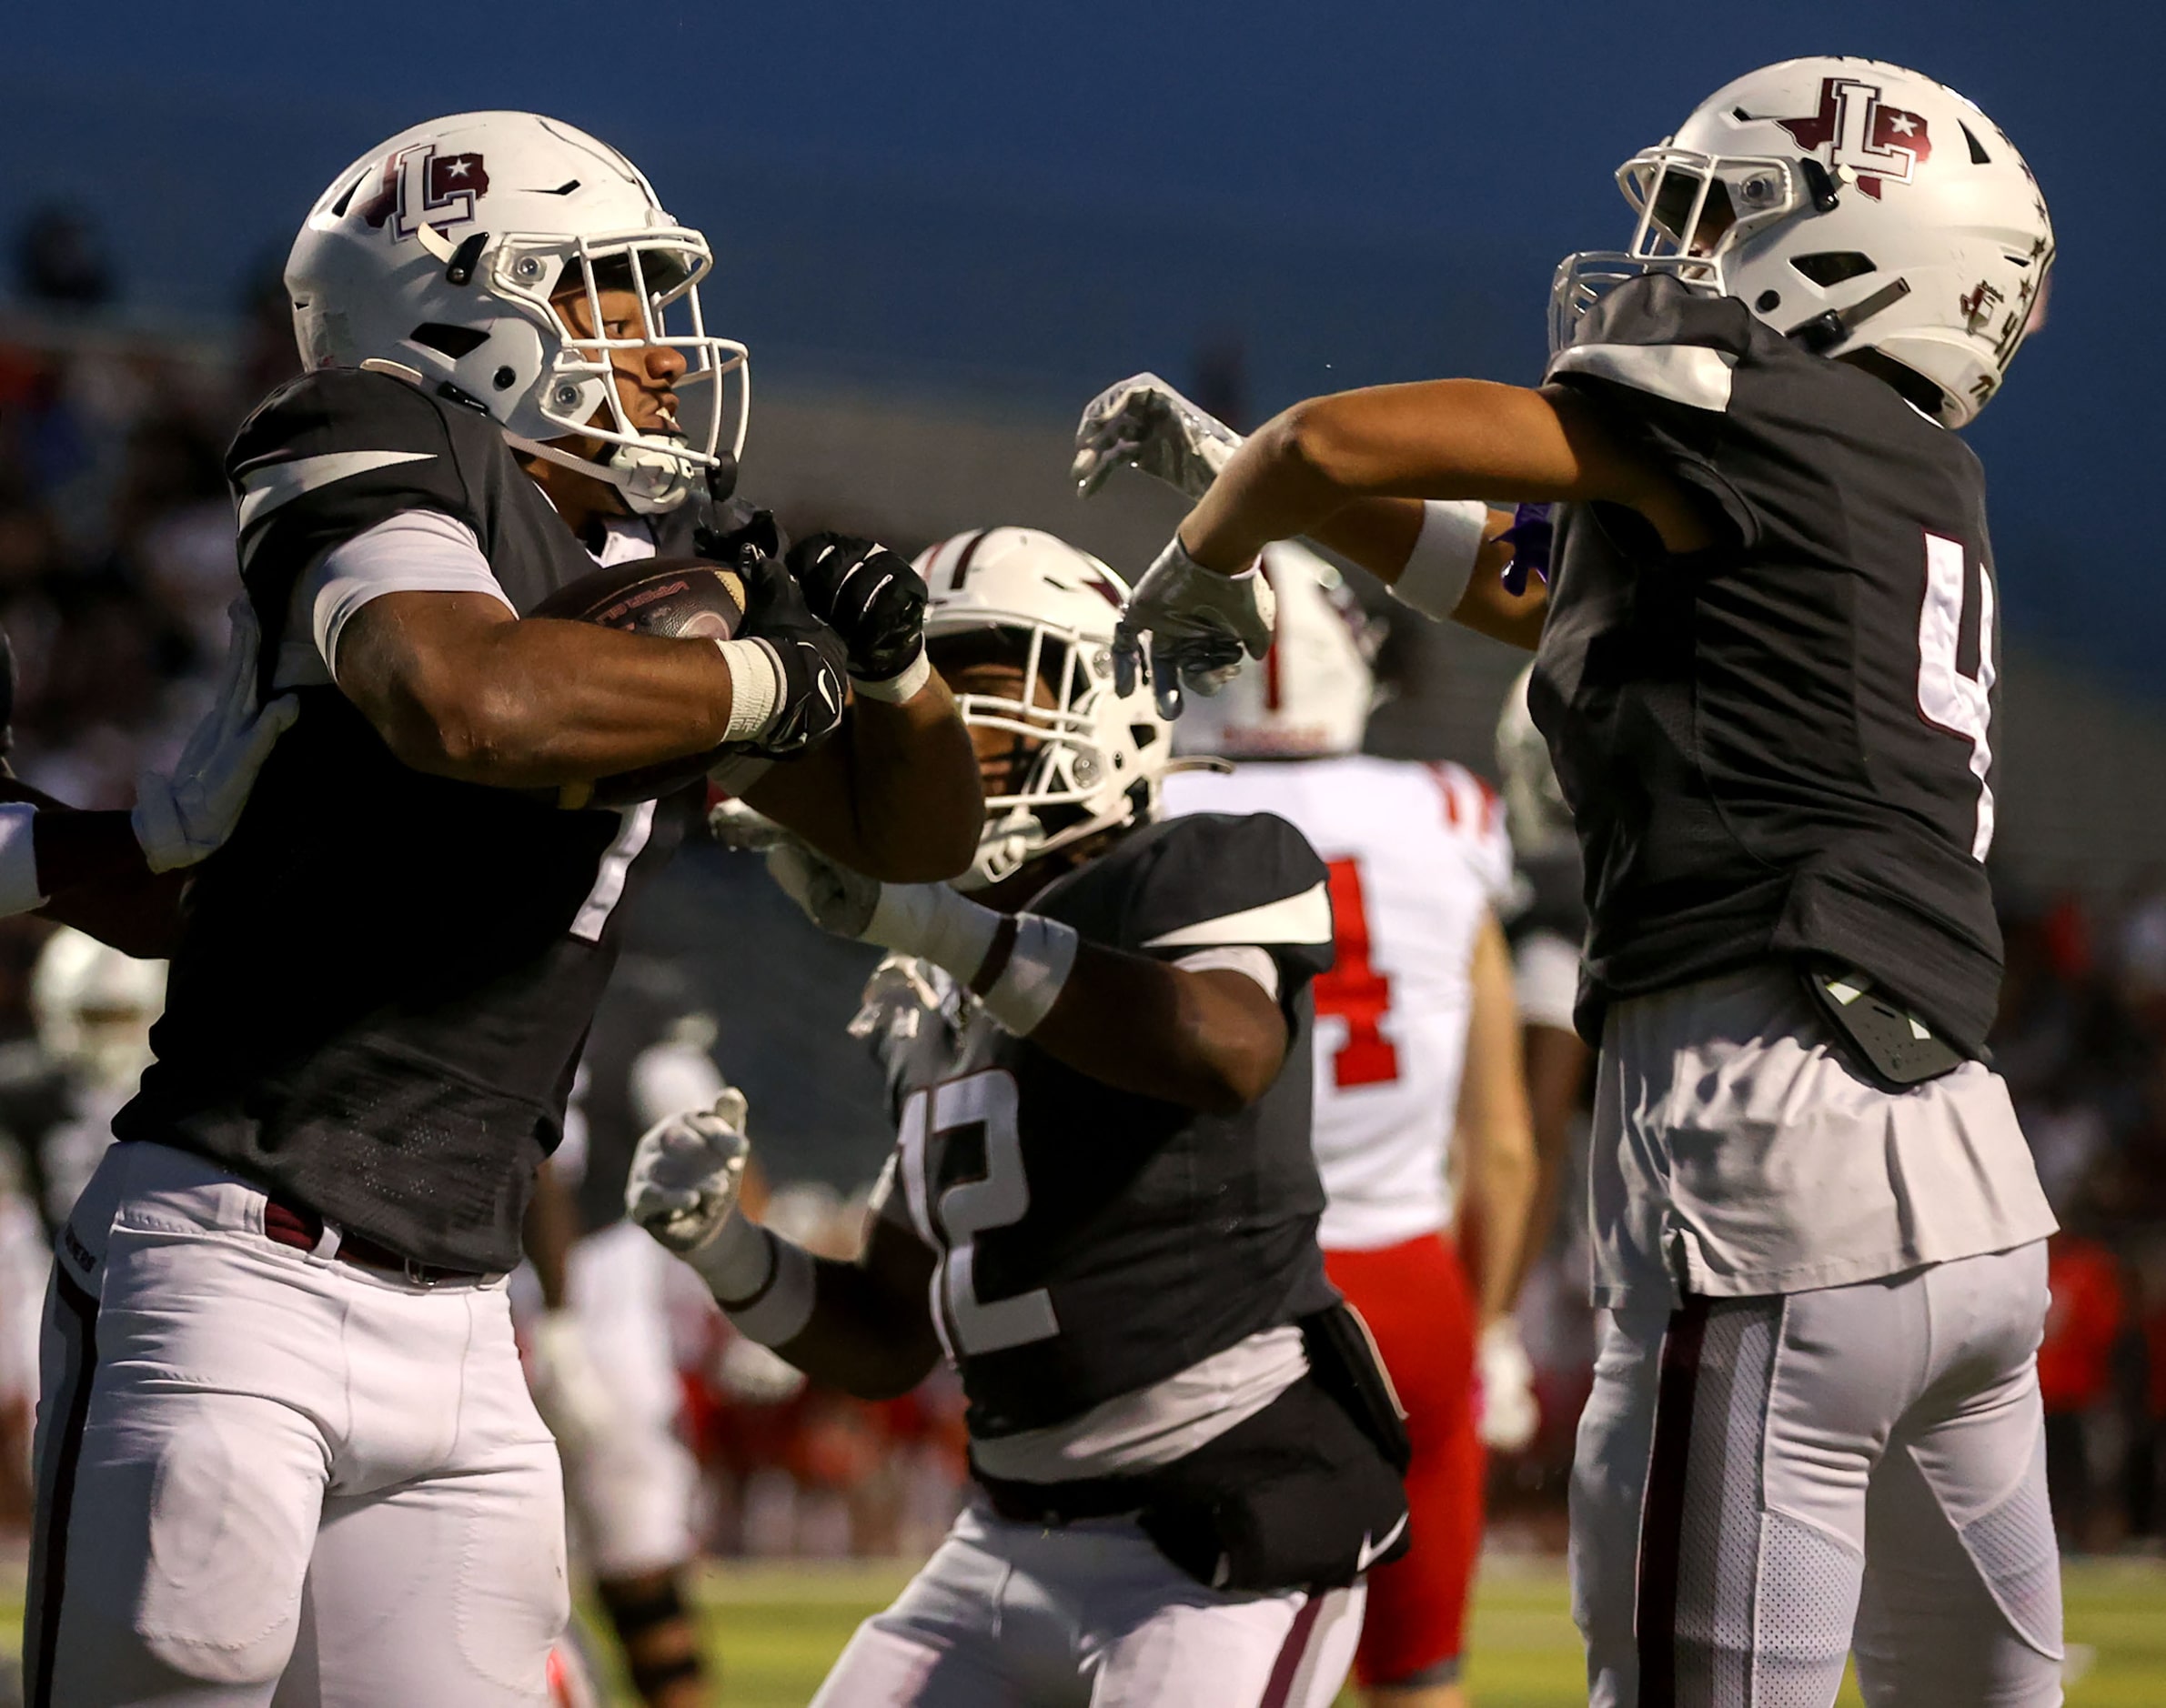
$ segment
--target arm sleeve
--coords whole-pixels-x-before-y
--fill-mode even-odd
[[[1260,949],[1274,965],[1281,1002],[1289,1000],[1334,961],[1333,923],[1326,868],[1297,829],[1274,814],[1225,815],[1204,813],[1176,819],[1158,841],[1131,896],[1123,923],[1122,946],[1184,964],[1204,951],[1231,949]]]
[[[1573,1016],[1577,995],[1580,959],[1578,945],[1552,931],[1534,931],[1520,940],[1514,950],[1514,980],[1521,1023],[1543,1026],[1567,1032],[1575,1030]]]
[[[1667,276],[1638,278],[1604,296],[1582,319],[1574,343],[1552,360],[1545,381],[1567,387],[1594,404],[1614,429],[1638,445],[1679,482],[1710,502],[1711,516],[1724,526],[1731,547],[1749,549],[1758,539],[1761,523],[1738,466],[1739,436],[1734,406],[1740,370],[1753,361],[1756,320],[1741,300],[1693,294]]]
[[[471,527],[440,512],[415,509],[392,516],[327,552],[297,585],[289,635],[310,634],[324,668],[335,676],[338,641],[348,622],[370,601],[393,592],[479,593],[494,598],[511,610],[511,601],[494,575]]]

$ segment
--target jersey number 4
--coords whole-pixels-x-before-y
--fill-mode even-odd
[[[1980,792],[1971,848],[1972,858],[1983,863],[1994,837],[1995,799],[1990,785],[1991,695],[1996,675],[1993,660],[1995,610],[1991,574],[1981,564],[1979,578],[1978,665],[1975,677],[1961,672],[1959,659],[1968,580],[1965,547],[1959,541],[1926,533],[1926,577],[1919,627],[1919,710],[1927,723],[1969,740],[1971,750],[1969,768],[1978,779]]]
[[[1336,1016],[1345,1025],[1345,1039],[1333,1057],[1333,1082],[1340,1089],[1396,1081],[1400,1070],[1395,1046],[1382,1033],[1382,1021],[1391,1010],[1391,980],[1373,967],[1371,939],[1359,864],[1350,857],[1328,861],[1329,893],[1334,915],[1335,961],[1331,970],[1315,980],[1312,988],[1317,1017]]]
[[[974,1272],[978,1235],[1013,1225],[1028,1212],[1030,1199],[1018,1125],[1018,1088],[1005,1070],[989,1070],[913,1093],[903,1108],[899,1138],[907,1208],[921,1238],[942,1253],[932,1284],[934,1323],[952,1357],[982,1355],[1052,1338],[1060,1332],[1049,1293],[1043,1288],[991,1301],[980,1299]],[[963,1140],[972,1128],[982,1134],[983,1170],[972,1178],[953,1180],[938,1192],[928,1164],[938,1139],[942,1151]]]

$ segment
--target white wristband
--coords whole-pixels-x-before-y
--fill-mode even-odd
[[[1405,567],[1389,589],[1396,599],[1436,620],[1448,618],[1465,593],[1483,545],[1488,517],[1487,507],[1477,501],[1426,501],[1421,530]]]
[[[34,821],[37,809],[29,802],[0,803],[0,918],[29,912],[42,904],[45,898],[40,891],[35,845]]]
[[[782,670],[771,647],[762,639],[716,640],[715,644],[729,670],[731,683],[731,708],[722,738],[725,743],[749,740],[765,734],[774,717],[782,691]]]
[[[852,677],[851,680],[853,691],[861,698],[898,704],[910,700],[925,686],[932,673],[926,652],[922,648],[912,663],[895,676],[882,680],[871,681]]]
[[[933,962],[966,984],[977,978],[1005,920],[1004,916],[960,894],[944,883],[882,885],[871,921],[861,934],[865,940]]]
[[[1076,959],[1080,943],[1078,933],[1066,924],[1027,913],[1013,917],[1012,933],[1003,930],[992,948],[972,987],[982,997],[987,1012],[1013,1036],[1025,1038],[1042,1023],[1055,1004]]]
[[[730,1322],[744,1337],[772,1349],[796,1338],[810,1321],[816,1301],[816,1263],[811,1253],[771,1232],[765,1236],[772,1250],[772,1271],[764,1288],[751,1301],[736,1308],[724,1307]]]

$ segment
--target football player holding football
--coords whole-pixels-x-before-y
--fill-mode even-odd
[[[1429,608],[1449,610],[1473,552],[1443,566],[1422,507],[1493,497],[1558,506],[1546,616],[1532,588],[1516,627],[1538,652],[1530,696],[1582,843],[1590,926],[1577,1020],[1599,1050],[1590,1211],[1604,1336],[1574,1474],[1572,1569],[1597,1704],[1834,1700],[1849,1649],[1869,1703],[2049,1704],[2060,1701],[2060,1608],[2033,1357],[2044,1310],[2048,1210],[2004,1086],[1980,1056],[2000,983],[2000,939],[1984,862],[1993,834],[1994,582],[1980,463],[1957,434],[1993,396],[2034,317],[2055,248],[2043,196],[2010,141],[1976,105],[1919,75],[1868,59],[1809,58],[1763,68],[1723,88],[1618,174],[1638,223],[1627,250],[1567,259],[1554,290],[1553,357],[1539,389],[1455,380],[1384,387],[1298,404],[1236,449],[1130,602],[1121,642],[1133,669],[1148,633],[1161,696],[1215,683],[1271,640],[1266,600],[1250,567],[1269,540],[1321,530],[1388,581],[1412,573]]]
[[[229,454],[243,582],[263,637],[259,687],[299,703],[226,846],[199,869],[150,1070],[61,1238],[45,1341],[26,1658],[30,1702],[45,1704],[317,1703],[465,1708],[536,1703],[567,1604],[559,1467],[524,1385],[504,1290],[535,1168],[558,1140],[576,1057],[611,966],[623,906],[669,853],[670,819],[650,799],[589,807],[596,784],[662,766],[685,781],[724,755],[737,788],[819,849],[898,882],[943,879],[969,863],[982,810],[968,737],[922,654],[922,588],[903,561],[868,542],[815,538],[783,563],[763,519],[718,504],[744,422],[723,398],[745,351],[702,325],[697,289],[712,256],[620,154],[570,126],[527,113],[478,113],[407,130],[342,170],[307,218],[286,271],[307,372],[257,408]],[[552,593],[606,567],[691,552],[723,560],[748,590],[734,636],[666,638],[532,616]]]
[[[1327,1200],[1319,1232],[1329,1276],[1371,1328],[1408,1419],[1410,1550],[1371,1575],[1355,1673],[1371,1701],[1417,1708],[1457,1708],[1466,1619],[1482,1531],[1486,1446],[1523,1446],[1535,1417],[1512,1311],[1536,1176],[1507,950],[1496,915],[1512,883],[1512,855],[1496,795],[1465,768],[1369,758],[1359,751],[1376,690],[1367,657],[1372,632],[1337,572],[1299,544],[1267,548],[1263,568],[1276,594],[1275,636],[1266,658],[1215,697],[1191,702],[1177,729],[1178,750],[1236,759],[1230,774],[1192,769],[1167,779],[1168,811],[1275,812],[1299,828],[1328,865],[1337,961],[1315,984],[1314,1145]],[[1456,1180],[1477,1239],[1463,1251],[1454,1238]]]
[[[900,1131],[860,1262],[820,1261],[732,1209],[746,1151],[741,1097],[660,1125],[641,1140],[628,1193],[632,1215],[691,1261],[738,1328],[818,1379],[867,1397],[906,1392],[947,1353],[964,1383],[977,1497],[895,1605],[860,1627],[815,1701],[828,1708],[881,1704],[1125,1708],[1173,1703],[1327,1704],[1340,1685],[1359,1626],[1363,1573],[1404,1545],[1403,1432],[1366,1341],[1327,1281],[1315,1231],[1324,1201],[1310,1145],[1311,984],[1333,957],[1328,872],[1295,827],[1273,815],[1156,817],[1171,734],[1143,692],[1118,688],[1111,649],[1122,586],[1098,561],[1042,533],[995,527],[948,539],[918,560],[932,593],[926,631],[977,744],[990,812],[968,886],[877,884],[786,841],[769,856],[777,877],[823,928],[889,948],[859,1022],[887,1061]]]

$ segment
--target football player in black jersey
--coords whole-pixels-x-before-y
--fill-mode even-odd
[[[2001,964],[1984,861],[1993,830],[1994,583],[1979,461],[1956,434],[1992,396],[2036,314],[2054,246],[2043,196],[2007,136],[1973,105],[1919,75],[1867,59],[1811,58],[1770,66],[1724,87],[1618,174],[1639,223],[1627,250],[1571,257],[1558,272],[1547,382],[1536,390],[1458,380],[1383,387],[1296,405],[1237,449],[1135,594],[1121,639],[1133,669],[1148,633],[1161,696],[1214,682],[1269,642],[1269,613],[1247,567],[1271,538],[1316,534],[1428,607],[1539,648],[1530,696],[1582,843],[1590,922],[1576,1019],[1599,1052],[1590,1205],[1604,1340],[1573,1488],[1575,1593],[1596,1703],[1833,1703],[1849,1648],[1871,1703],[2058,1703],[2061,1619],[2032,1360],[2043,1312],[2048,1210],[2002,1084],[1980,1058]],[[1438,515],[1476,495],[1558,505],[1548,597],[1470,583],[1472,520]]]
[[[694,780],[720,748],[739,790],[823,851],[898,882],[942,879],[968,864],[982,812],[969,738],[922,652],[922,584],[871,542],[816,538],[782,561],[771,523],[718,501],[743,427],[722,396],[744,350],[700,324],[697,285],[712,257],[621,155],[568,126],[527,113],[479,113],[417,126],[358,159],[325,191],[296,242],[286,276],[307,372],[259,406],[230,452],[242,578],[264,638],[258,684],[299,704],[227,843],[196,877],[151,1069],[61,1238],[46,1325],[26,1658],[31,1702],[45,1704],[341,1703],[478,1708],[534,1703],[566,1606],[559,1469],[519,1371],[503,1287],[536,1166],[558,1140],[575,1060],[615,955],[622,906],[669,853],[676,818],[626,787],[621,806],[584,807],[598,783],[660,765]],[[531,617],[550,593],[604,567],[690,552],[725,558],[749,589],[733,638],[668,638]]]
[[[962,1371],[979,1496],[895,1607],[861,1626],[816,1700],[822,1704],[1327,1703],[1337,1691],[1357,1633],[1362,1572],[1400,1548],[1404,1434],[1365,1341],[1325,1280],[1315,1232],[1324,1201],[1309,1146],[1311,981],[1333,953],[1325,869],[1297,830],[1272,815],[1153,818],[1170,733],[1143,694],[1117,690],[1110,650],[1121,586],[1098,561],[1041,533],[1001,527],[956,537],[919,559],[933,592],[927,632],[977,742],[992,812],[966,895],[946,886],[880,886],[785,842],[770,863],[817,923],[890,948],[861,1020],[887,1060],[900,1134],[860,1262],[821,1261],[734,1212],[742,1102],[663,1123],[642,1139],[630,1186],[631,1213],[697,1267],[738,1328],[818,1378],[870,1398],[907,1392],[946,1353]]]

